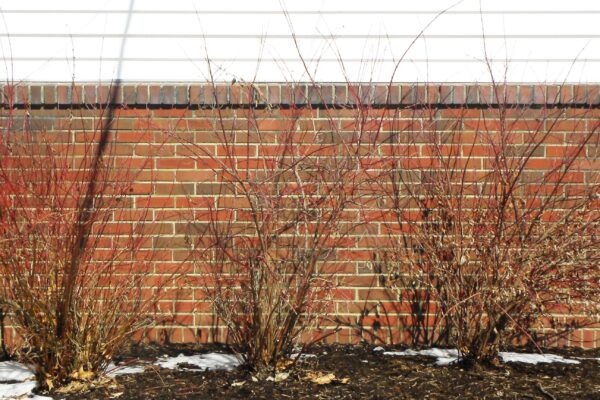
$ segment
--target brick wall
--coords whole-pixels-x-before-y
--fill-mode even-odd
[[[95,84],[33,84],[3,87],[2,125],[6,128],[9,114],[14,128],[28,122],[32,129],[60,133],[71,132],[76,140],[87,140],[101,121],[101,112],[109,102],[114,109],[115,120],[112,125],[117,139],[119,156],[141,158],[151,155],[154,173],[140,174],[132,202],[134,208],[147,204],[151,209],[151,218],[158,232],[153,239],[152,246],[157,252],[154,269],[157,276],[176,269],[185,271],[191,286],[174,288],[167,293],[161,305],[166,317],[164,325],[146,333],[151,340],[204,341],[223,339],[223,335],[203,298],[201,276],[196,266],[189,263],[188,240],[190,228],[186,215],[190,201],[209,201],[214,198],[219,179],[209,159],[191,158],[188,143],[194,143],[209,148],[219,157],[218,130],[224,128],[244,134],[260,132],[273,134],[294,128],[309,132],[312,143],[322,143],[333,129],[350,135],[358,131],[381,134],[379,156],[384,159],[392,137],[400,138],[393,143],[412,143],[426,158],[426,141],[418,137],[433,126],[442,133],[461,115],[460,130],[466,133],[477,131],[483,123],[488,130],[498,126],[498,104],[506,106],[516,134],[526,132],[545,122],[548,115],[564,115],[553,128],[553,141],[542,145],[531,164],[533,170],[548,170],[568,145],[570,136],[593,129],[600,119],[600,87],[593,85],[513,85],[494,87],[487,85],[366,85],[324,84],[319,86],[270,84],[254,85],[196,85],[126,84],[117,89]],[[377,338],[388,343],[408,340],[408,329],[401,329],[410,320],[407,306],[396,303],[396,294],[384,287],[372,264],[374,249],[386,239],[384,224],[385,218],[371,213],[365,230],[349,237],[346,248],[338,251],[335,298],[331,314],[348,322],[348,327],[326,322],[320,327],[323,333],[332,332],[327,340],[345,343]],[[560,344],[590,347],[600,344],[600,327],[591,326],[573,333]],[[600,169],[598,146],[590,143],[588,172]],[[257,146],[240,150],[239,156],[261,157],[261,149]],[[485,155],[470,161],[474,171],[485,169]],[[588,178],[583,172],[572,184],[584,184]]]

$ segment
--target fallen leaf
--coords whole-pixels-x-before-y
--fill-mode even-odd
[[[281,372],[276,374],[274,380],[276,383],[281,382],[285,380],[289,377],[290,374],[286,372]]]
[[[90,384],[89,382],[75,381],[73,381],[68,384],[57,389],[56,392],[62,394],[71,394],[85,392],[89,390]]]
[[[279,371],[285,370],[287,369],[294,364],[294,361],[290,359],[279,359],[281,360],[277,361],[276,369]]]
[[[71,378],[75,379],[76,380],[88,381],[92,380],[95,376],[95,373],[90,371],[85,371],[82,366],[78,371],[74,372],[71,374]]]
[[[323,385],[335,383],[342,384],[347,384],[351,379],[347,377],[345,378],[337,378],[334,373],[329,373],[325,374],[321,372],[308,372],[304,379],[312,382],[319,385]]]

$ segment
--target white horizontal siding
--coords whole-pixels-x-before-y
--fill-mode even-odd
[[[119,75],[124,81],[204,81],[209,75],[208,58],[215,80],[278,81],[301,80],[342,81],[346,79],[368,81],[470,82],[491,80],[488,65],[498,80],[506,79],[513,82],[600,82],[600,0],[547,1],[525,0],[480,0],[411,2],[388,0],[310,0],[281,2],[277,0],[246,1],[240,0],[203,1],[187,0],[137,0],[130,11],[130,0],[85,1],[79,0],[0,0],[0,79],[7,80],[68,81],[74,79],[81,81],[113,80]]]

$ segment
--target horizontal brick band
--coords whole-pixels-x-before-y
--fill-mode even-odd
[[[489,84],[359,84],[327,83],[315,85],[309,84],[282,84],[278,83],[258,84],[193,84],[127,83],[120,87],[94,84],[27,84],[5,85],[1,88],[3,107],[40,107],[105,105],[110,102],[123,107],[182,107],[253,106],[285,107],[306,105],[343,107],[361,105],[394,106],[434,105],[439,106],[474,106],[485,107],[499,104],[520,105],[571,105],[587,107],[600,107],[600,85],[558,85],[514,84],[493,86]]]

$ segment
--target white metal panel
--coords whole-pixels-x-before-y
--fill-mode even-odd
[[[308,74],[300,62],[271,63],[244,62],[212,63],[214,80],[228,82],[235,78],[237,81],[288,82],[315,80],[325,82],[348,80],[370,82],[388,82],[392,76],[397,82],[441,82],[435,77],[445,77],[444,82],[490,82],[490,74],[486,65],[462,62],[442,63],[409,62],[401,65],[393,76],[395,64],[389,62],[369,64],[354,62],[345,63],[343,67],[333,63],[320,64],[312,63],[308,65]],[[15,62],[6,66],[0,66],[0,73],[21,77],[18,81],[70,81],[74,79],[87,82],[108,81],[115,79],[118,63],[114,61],[93,62],[85,61],[56,60],[44,63],[23,61]],[[508,66],[508,81],[519,82],[549,83],[554,82],[600,82],[600,71],[595,64],[560,62],[533,63],[513,62]],[[127,61],[122,68],[122,76],[125,81],[157,81],[173,82],[206,81],[209,76],[207,65],[203,62],[143,61]],[[503,81],[506,67],[504,63],[492,63],[495,81]]]
[[[568,2],[561,0],[462,0],[435,0],[413,1],[391,0],[305,0],[259,0],[255,1],[241,0],[224,0],[220,1],[200,0],[135,0],[135,11],[209,11],[220,12],[224,11],[239,12],[279,12],[283,8],[290,12],[368,12],[372,11],[397,12],[425,12],[436,13],[449,7],[449,12],[478,12],[482,10],[486,12],[534,12],[532,13],[575,11],[600,11],[600,5],[597,0],[572,0]],[[83,11],[96,10],[127,11],[129,7],[129,0],[1,0],[1,5],[4,11],[17,10],[54,10]]]
[[[300,37],[367,37],[372,36],[413,38],[422,33],[426,37],[461,37],[465,36],[514,37],[592,37],[600,35],[597,24],[599,13],[537,14],[445,14],[437,16],[430,14],[392,14],[388,13],[348,14],[310,14],[256,13],[250,14],[198,13],[132,13],[127,35],[133,37],[264,37],[289,37],[293,33]],[[13,37],[58,36],[123,36],[128,13],[99,12],[95,13],[18,12],[4,13],[2,30]]]
[[[92,81],[120,79],[128,81],[201,81],[209,78],[207,59],[211,60],[213,75],[220,80],[292,81],[314,79],[323,81],[364,80],[370,81],[469,82],[490,80],[489,64],[497,80],[536,82],[600,82],[600,1],[586,0],[559,1],[513,0],[480,0],[411,2],[387,0],[314,0],[292,1],[266,0],[257,1],[225,0],[218,2],[202,0],[106,0],[102,1],[80,0],[0,0],[0,80],[63,81],[67,80]]]
[[[408,48],[405,59],[438,62],[461,60],[469,62],[478,62],[486,57],[482,38],[432,38],[419,40],[411,45],[412,39],[393,40],[393,46],[385,39],[371,37],[359,40],[347,38],[333,40],[321,38],[300,41],[298,50],[287,38],[270,38],[266,39],[244,38],[239,39],[215,38],[201,39],[187,38],[175,40],[164,38],[129,38],[124,54],[126,60],[172,60],[181,61],[206,59],[207,53],[212,60],[224,61],[265,60],[269,59],[285,61],[297,60],[300,54],[307,60],[320,60],[324,62],[338,61],[340,57],[347,61],[382,59],[398,60]],[[97,59],[101,57],[105,60],[119,57],[121,38],[83,37],[68,38],[58,41],[54,38],[5,38],[0,38],[0,48],[4,49],[7,60],[47,60],[55,58]],[[576,47],[574,40],[563,38],[547,40],[533,38],[489,39],[485,40],[488,57],[494,60],[515,60],[537,62],[544,61],[592,61],[600,58],[600,40],[593,40]],[[557,55],[557,49],[564,49]],[[235,53],[230,48],[235,46]]]

